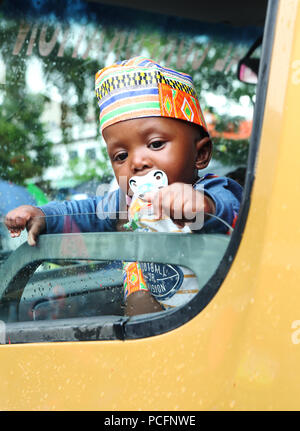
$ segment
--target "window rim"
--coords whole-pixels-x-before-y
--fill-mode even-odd
[[[230,269],[238,250],[246,223],[248,217],[251,200],[251,194],[255,178],[256,163],[259,147],[264,116],[270,67],[274,38],[276,22],[279,0],[268,1],[263,37],[262,54],[260,64],[256,96],[256,101],[253,118],[253,124],[249,148],[245,183],[242,201],[236,225],[231,237],[228,247],[215,273],[203,288],[199,294],[188,303],[168,315],[164,316],[164,325],[167,329],[161,330],[161,319],[154,316],[150,318],[135,316],[128,321],[124,327],[124,339],[146,338],[148,336],[158,335],[169,331],[175,329],[190,320],[197,315],[208,305],[222,285]]]
[[[6,323],[6,330],[13,343],[68,341],[119,339],[124,340],[143,338],[163,334],[179,327],[199,314],[209,303],[221,287],[223,282],[229,271],[239,248],[248,216],[251,200],[251,194],[255,178],[256,161],[259,148],[264,115],[269,73],[279,0],[268,2],[263,39],[262,54],[256,96],[256,104],[253,117],[253,125],[250,142],[245,183],[243,197],[237,222],[226,251],[214,274],[202,289],[200,293],[184,306],[171,310],[166,313],[154,313],[150,315],[145,315],[130,317],[111,316],[110,322],[107,315],[90,318],[60,319],[55,321],[42,321]],[[74,335],[74,328],[80,329],[88,327],[90,321],[94,331],[86,331],[86,335],[80,339]],[[103,321],[109,329],[105,337],[99,328],[103,328]],[[65,337],[57,335],[65,333]],[[29,334],[34,334],[32,339]]]

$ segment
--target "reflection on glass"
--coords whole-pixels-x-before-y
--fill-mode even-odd
[[[124,315],[124,309],[122,291],[122,267],[120,261],[100,262],[88,260],[65,259],[66,242],[61,242],[61,254],[59,250],[55,259],[40,264],[27,282],[23,280],[7,293],[1,289],[0,314],[0,319],[7,322],[42,320],[105,315]],[[13,257],[10,240],[5,245],[2,241],[0,271],[9,256]],[[17,263],[12,260],[9,268],[17,273]],[[8,279],[2,278],[2,284],[6,283]],[[3,231],[1,228],[1,239],[3,239]]]
[[[242,64],[240,68],[240,72],[239,79],[244,82],[253,84],[257,84],[258,78],[258,77],[256,73],[252,71],[252,69],[243,64]]]
[[[138,263],[141,273],[139,278],[132,270],[125,270],[125,262],[117,259],[103,261],[103,255],[118,253],[123,254],[117,237],[107,243],[105,250],[101,246],[101,254],[97,240],[93,242],[94,236],[88,237],[81,235],[80,218],[86,218],[85,214],[77,214],[74,218],[67,216],[58,221],[56,216],[49,222],[58,223],[63,229],[63,234],[53,237],[55,242],[51,241],[51,235],[38,237],[36,247],[29,247],[25,243],[29,239],[25,229],[18,238],[11,238],[5,225],[1,222],[0,227],[1,248],[0,253],[0,269],[2,280],[0,306],[0,319],[9,322],[33,320],[43,320],[106,315],[130,315],[130,309],[127,303],[129,293],[139,290],[146,290],[161,308],[154,309],[135,308],[135,314],[142,314],[146,312],[163,311],[184,305],[194,298],[214,273],[223,255],[217,247],[201,253],[197,266],[201,274],[201,280],[197,279],[195,274],[189,268],[176,264],[142,261]],[[114,220],[114,214],[106,213],[107,218]],[[39,253],[30,258],[30,253],[35,250]],[[126,262],[127,268],[135,265],[135,263]],[[36,262],[36,256],[44,258]],[[148,306],[146,300],[142,305]],[[129,302],[132,308],[132,297]]]
[[[5,0],[0,5],[0,174],[5,187],[0,189],[0,216],[2,220],[7,212],[20,204],[43,205],[51,201],[64,202],[75,207],[81,199],[93,199],[105,196],[117,188],[98,123],[98,108],[94,92],[94,76],[97,71],[115,61],[138,55],[150,57],[163,65],[192,75],[214,145],[214,155],[209,167],[200,174],[212,173],[219,175],[227,175],[243,185],[251,130],[255,87],[245,86],[236,79],[236,66],[257,34],[257,29],[244,29],[242,39],[240,29],[167,17],[84,1],[70,2],[52,2],[52,9],[48,10],[46,1],[30,1],[23,3]],[[87,252],[85,262],[71,260],[67,250],[69,242],[65,240],[67,233],[98,232],[97,226],[100,222],[94,207],[90,207],[89,215],[95,222],[92,229],[83,229],[81,221],[88,215],[78,212],[78,217],[47,218],[47,223],[57,226],[56,232],[62,234],[59,261],[42,263],[27,284],[22,297],[22,305],[14,311],[11,306],[10,319],[15,320],[46,319],[90,315],[123,313],[122,278],[121,262],[91,263]],[[142,263],[146,281],[157,294],[164,296],[173,282],[184,279],[185,273],[169,265]],[[27,240],[26,230],[19,238],[11,239],[2,221],[0,227],[2,264],[20,244]],[[22,186],[17,192],[8,187]],[[214,262],[214,270],[220,261],[219,257]]]
[[[221,30],[213,26],[188,24],[178,19],[169,20],[171,28],[164,27],[164,17],[136,13],[135,26],[124,26],[124,19],[118,21],[118,17],[127,12],[121,8],[108,7],[107,19],[103,20],[103,6],[91,3],[77,2],[75,7],[66,4],[49,11],[41,0],[38,12],[34,1],[26,7],[14,11],[14,2],[4,1],[1,7],[1,52],[0,56],[1,82],[5,84],[0,89],[1,117],[1,144],[6,156],[2,154],[0,160],[1,177],[19,183],[31,181],[41,186],[51,199],[61,188],[73,189],[84,181],[97,180],[111,180],[112,174],[98,126],[98,114],[94,93],[94,75],[97,70],[115,61],[142,54],[158,61],[162,64],[192,74],[195,83],[215,145],[214,163],[209,169],[216,169],[218,174],[224,174],[246,164],[255,89],[246,87],[237,81],[235,76],[237,60],[244,54],[255,30],[244,31],[245,40],[238,40],[234,29],[225,28],[228,39],[223,37]],[[87,148],[94,152],[96,157],[86,154]],[[62,163],[56,164],[58,153]],[[9,140],[10,133],[14,133],[14,140]],[[22,107],[15,101],[22,100]]]

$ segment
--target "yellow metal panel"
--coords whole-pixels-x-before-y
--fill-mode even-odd
[[[300,238],[299,213],[300,209],[298,180],[300,151],[299,104],[300,96],[300,9],[298,0],[284,0],[280,3],[260,151],[257,163],[257,173],[247,225],[235,260],[224,283],[215,297],[199,315],[178,329],[162,335],[140,340],[14,345],[0,346],[0,409],[23,410],[83,410],[88,409],[115,410],[130,410],[271,409],[300,409],[300,375],[297,367],[300,362],[299,328],[300,312],[300,265],[298,261]]]

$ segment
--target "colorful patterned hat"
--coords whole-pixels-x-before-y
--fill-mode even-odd
[[[205,122],[195,90],[192,79],[189,75],[164,67],[145,57],[134,57],[134,58],[117,63],[98,71],[95,80],[95,89],[100,111],[100,126],[101,132],[108,126],[118,122],[135,118],[156,116],[180,119],[200,125],[207,131]]]

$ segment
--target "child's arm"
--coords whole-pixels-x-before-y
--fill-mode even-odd
[[[35,246],[39,235],[45,231],[46,227],[45,219],[44,214],[39,208],[32,206],[28,205],[24,205],[10,211],[5,218],[5,224],[13,238],[20,236],[21,232],[26,228],[28,231],[28,245]]]
[[[119,210],[119,191],[117,190],[102,196],[97,196],[81,200],[74,200],[59,202],[51,202],[40,207],[46,217],[46,234],[59,233],[97,232],[110,231],[116,231],[116,226],[117,214]]]
[[[206,220],[201,233],[230,233],[228,226],[234,227],[239,211],[243,193],[243,188],[235,181],[226,177],[208,175],[196,184],[195,187],[204,190],[205,194],[212,199],[215,205],[215,217],[211,217]]]
[[[179,226],[183,226],[185,223],[193,221],[198,214],[200,217],[196,217],[196,223],[189,227],[194,231],[200,231],[204,233],[228,233],[228,226],[234,226],[239,210],[243,191],[242,187],[232,179],[224,177],[209,176],[202,181],[200,181],[193,186],[180,183],[175,183],[161,190],[157,193],[147,193],[143,198],[153,203],[158,218],[164,215],[171,217]],[[214,215],[217,217],[209,217],[209,215]],[[201,224],[201,215],[203,223]]]
[[[102,197],[89,198],[84,200],[77,201],[51,202],[40,207],[26,206],[19,207],[9,212],[6,217],[5,223],[10,232],[12,237],[19,236],[22,230],[27,228],[28,232],[28,241],[29,245],[36,245],[37,238],[42,233],[52,234],[54,233],[91,232],[116,231],[117,214],[123,201],[119,197],[119,189]]]
[[[143,291],[141,290],[131,293],[126,300],[125,305],[125,315],[132,316],[142,314],[158,312],[164,310],[160,303],[153,297],[149,291]]]

